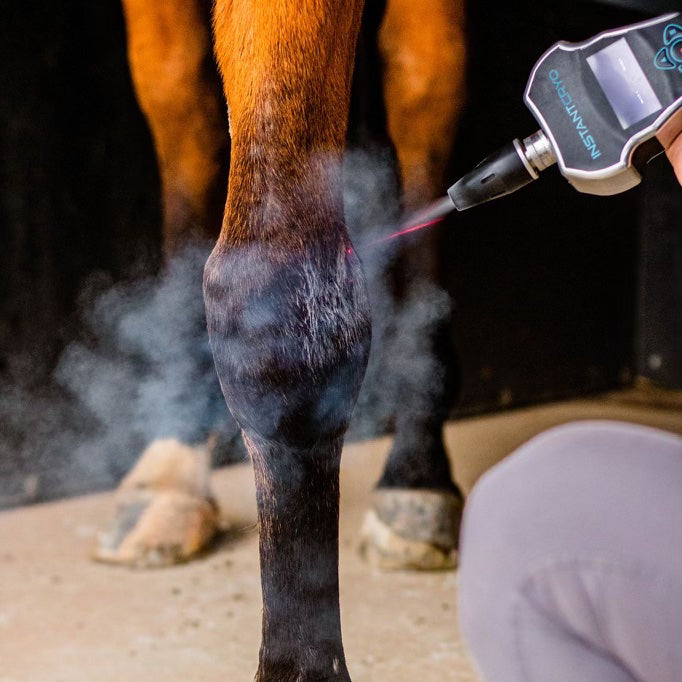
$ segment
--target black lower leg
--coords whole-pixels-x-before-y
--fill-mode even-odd
[[[456,360],[450,337],[451,319],[451,302],[448,295],[439,284],[439,246],[437,234],[420,235],[407,243],[399,261],[399,279],[395,287],[400,306],[394,336],[391,342],[390,356],[396,372],[397,394],[395,418],[395,439],[381,478],[378,484],[378,488],[424,488],[459,492],[452,478],[450,464],[443,442],[442,428],[451,407],[458,383]]]
[[[443,490],[457,492],[458,488],[452,479],[451,469],[442,438],[442,423],[425,423],[412,418],[408,414],[407,418],[398,417],[395,441],[381,476],[377,484],[377,488],[399,488]]]
[[[339,497],[338,474],[342,438],[307,449],[295,449],[245,436],[252,457],[257,484],[263,600],[263,633],[257,680],[277,680],[283,682],[320,682],[328,680],[349,680],[342,647],[338,592],[338,511]]]

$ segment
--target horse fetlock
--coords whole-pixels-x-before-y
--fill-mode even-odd
[[[350,677],[345,664],[342,653],[334,656],[329,656],[324,653],[311,650],[307,650],[304,660],[297,660],[289,657],[271,660],[262,658],[256,678],[256,682],[350,682]]]
[[[326,248],[247,243],[226,248],[219,243],[207,262],[204,275],[204,290],[209,336],[223,392],[229,407],[243,430],[264,440],[284,443],[293,447],[305,447],[322,439],[333,439],[345,431],[365,371],[370,341],[369,309],[363,278],[357,258],[346,241],[340,240],[337,244]]]

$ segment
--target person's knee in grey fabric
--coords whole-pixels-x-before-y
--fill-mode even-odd
[[[682,437],[640,426],[613,422],[581,422],[554,428],[536,437],[483,476],[470,495],[464,515],[460,555],[459,596],[462,631],[485,682],[680,682],[682,678],[682,646],[678,643],[682,632]]]

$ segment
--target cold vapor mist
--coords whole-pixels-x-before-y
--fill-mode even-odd
[[[236,423],[229,414],[220,391],[207,340],[201,291],[202,269],[212,244],[194,244],[178,254],[160,275],[143,278],[131,283],[113,284],[101,276],[93,276],[80,294],[78,305],[83,331],[67,345],[54,370],[55,388],[35,388],[30,381],[32,358],[15,358],[0,401],[0,507],[114,486],[153,439],[172,436],[190,443],[205,441],[209,433],[218,433],[221,445],[218,463],[242,458],[244,453]],[[368,282],[373,320],[372,355],[348,437],[363,438],[387,431],[399,397],[399,385],[428,393],[431,383],[445,371],[423,345],[427,330],[447,319],[451,308],[448,293],[434,286],[421,285],[399,303],[395,302],[387,273],[399,253],[401,239],[379,241],[394,231],[400,222],[395,179],[389,156],[377,151],[349,151],[344,167],[346,220]]]

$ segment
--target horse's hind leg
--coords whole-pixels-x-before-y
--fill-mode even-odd
[[[213,60],[210,24],[210,3],[206,0],[123,0],[127,32],[129,64],[137,98],[152,133],[160,173],[163,209],[163,247],[167,265],[191,241],[203,237],[205,244],[219,232],[225,197],[225,177],[228,160],[227,116],[219,79]],[[139,565],[166,563],[186,559],[203,547],[216,529],[216,512],[208,487],[210,459],[203,448],[191,447],[174,439],[162,439],[151,444],[117,491],[117,512],[108,531],[101,536],[95,559]],[[190,297],[194,289],[197,304],[163,312],[178,319],[165,330],[169,337],[159,339],[157,343],[183,349],[177,367],[165,368],[169,378],[163,400],[169,400],[169,408],[182,411],[183,400],[194,404],[194,392],[207,389],[205,378],[213,374],[212,363],[201,337],[205,334],[201,300],[201,254],[183,252],[182,268],[174,264],[164,275],[184,290],[181,296]],[[190,424],[173,435],[186,440],[205,440],[199,424]],[[219,400],[217,380],[214,390]]]
[[[253,2],[249,0],[217,0],[215,14],[216,48],[230,111],[232,145],[228,196],[221,235],[205,267],[204,288],[209,335],[221,384],[229,408],[241,426],[255,470],[260,536],[261,579],[263,594],[263,635],[257,679],[263,682],[349,680],[341,640],[338,594],[338,475],[342,439],[363,377],[369,348],[369,312],[361,270],[344,226],[341,178],[341,164],[355,45],[362,2],[321,0],[289,2]]]
[[[215,239],[219,229],[225,198],[225,176],[228,160],[228,137],[226,113],[218,75],[213,60],[210,24],[210,2],[206,0],[123,0],[128,42],[128,55],[132,78],[138,101],[150,127],[158,160],[162,186],[163,216],[163,249],[168,257],[193,236]]]
[[[448,458],[442,441],[442,426],[449,409],[456,379],[453,354],[450,348],[451,303],[441,284],[441,230],[433,229],[405,238],[399,258],[399,277],[394,285],[399,301],[390,357],[398,375],[394,443],[375,494],[375,505],[368,514],[363,532],[363,549],[372,560],[387,568],[439,568],[448,564],[451,550],[456,546],[462,502],[461,495],[452,480]],[[384,95],[388,129],[397,153],[404,190],[403,205],[408,214],[444,192],[444,176],[464,98],[465,39],[463,2],[459,0],[388,0],[379,35],[379,45],[384,61]]]

